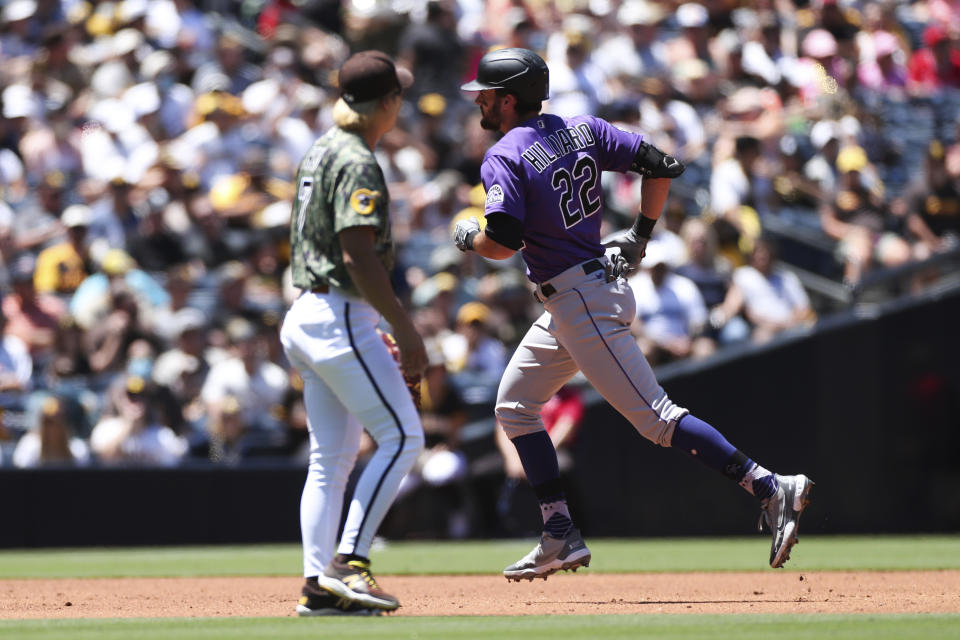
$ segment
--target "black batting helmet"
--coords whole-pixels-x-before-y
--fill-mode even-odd
[[[549,72],[546,64],[542,58],[531,50],[520,48],[505,48],[492,51],[484,55],[478,65],[476,79],[463,85],[461,89],[467,91],[478,91],[490,89],[503,89],[517,95],[520,101],[526,103],[537,103],[548,98]]]

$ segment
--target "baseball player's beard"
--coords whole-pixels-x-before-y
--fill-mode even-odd
[[[480,124],[482,129],[492,131],[498,131],[500,128],[501,120],[499,107],[494,106],[486,113],[481,107],[481,119]]]

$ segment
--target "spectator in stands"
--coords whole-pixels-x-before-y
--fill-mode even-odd
[[[463,399],[457,389],[451,382],[442,350],[438,340],[435,336],[427,342],[428,365],[423,377],[421,389],[421,415],[425,436],[425,448],[430,449],[438,445],[455,452],[460,447],[460,430],[468,419]]]
[[[225,219],[229,228],[247,231],[254,225],[258,215],[270,205],[280,200],[292,201],[293,196],[292,185],[287,181],[273,178],[269,164],[269,153],[257,145],[253,145],[243,151],[236,171],[216,177],[211,185],[210,200],[215,212]]]
[[[23,254],[14,260],[10,266],[10,275],[12,292],[3,299],[2,312],[6,320],[6,333],[18,337],[27,347],[38,369],[42,368],[51,357],[61,326],[61,321],[65,316],[67,309],[62,300],[52,294],[38,294],[34,284],[36,262],[31,254]]]
[[[458,390],[451,382],[438,339],[425,340],[429,360],[421,388],[421,416],[423,423],[425,442],[424,450],[404,481],[403,492],[416,488],[428,494],[428,501],[439,512],[425,532],[437,536],[463,538],[470,533],[470,498],[465,484],[469,470],[468,459],[461,447],[461,430],[468,420],[467,406]]]
[[[776,244],[770,239],[762,236],[755,244],[748,264],[736,269],[733,274],[733,283],[719,312],[723,318],[732,318],[742,311],[752,326],[752,339],[756,342],[766,342],[783,331],[812,324],[816,318],[805,290],[795,273],[777,264]]]
[[[159,421],[159,412],[154,404],[153,389],[143,377],[129,376],[122,380],[122,393],[117,394],[116,414],[102,417],[91,432],[90,441],[91,449],[100,463],[112,466],[176,466],[186,451],[186,443],[176,435],[172,429]]]
[[[771,198],[771,211],[778,219],[796,226],[816,231],[822,231],[817,208],[825,197],[818,184],[803,173],[804,157],[803,141],[801,137],[787,134],[783,136],[778,143],[778,162],[774,165]]]
[[[822,28],[815,28],[804,34],[801,44],[802,62],[807,70],[804,76],[805,83],[801,90],[811,103],[821,95],[834,93],[841,87],[847,87],[847,80],[853,75],[850,66],[844,57],[840,55],[837,38],[829,31]]]
[[[673,17],[676,24],[680,29],[680,34],[667,42],[668,50],[668,56],[671,66],[684,61],[696,59],[708,65],[711,70],[716,71],[716,62],[710,48],[709,12],[705,5],[694,2],[686,2],[677,7]]]
[[[247,297],[247,288],[251,270],[247,263],[239,260],[232,260],[218,267],[215,273],[217,284],[217,305],[213,310],[211,321],[213,326],[225,330],[228,322],[237,316],[250,317],[254,316],[254,311]]]
[[[187,369],[196,374],[201,382],[206,376],[210,367],[206,357],[208,323],[205,314],[196,308],[184,307],[177,311],[169,320],[172,330],[173,346],[159,355],[153,368],[153,381],[159,385],[169,387],[177,382]]]
[[[221,90],[235,96],[240,94],[251,84],[261,78],[261,70],[246,59],[244,44],[237,34],[227,31],[223,31],[217,40],[214,57],[198,67],[194,75],[193,88],[198,94],[215,86]],[[227,80],[222,85],[218,84],[221,76]]]
[[[872,40],[873,50],[873,58],[861,61],[858,67],[857,74],[860,86],[866,89],[877,92],[889,92],[905,89],[907,82],[908,71],[904,62],[905,58],[896,35],[886,31],[878,31],[873,34]]]
[[[187,258],[180,234],[172,230],[166,222],[165,217],[166,209],[170,202],[170,195],[165,189],[158,187],[149,191],[146,195],[145,200],[139,205],[140,213],[134,236],[127,242],[128,253],[143,270],[150,273],[162,273],[169,265],[183,263]]]
[[[156,343],[155,335],[144,325],[141,312],[134,295],[121,279],[113,282],[109,295],[109,303],[105,316],[87,328],[84,337],[85,348],[88,353],[90,367],[94,374],[110,378],[126,369],[128,348],[139,339],[151,343]]]
[[[765,85],[778,88],[787,83],[786,76],[791,65],[795,63],[795,59],[784,51],[783,42],[783,25],[779,16],[771,10],[760,10],[743,21],[747,24],[737,25],[742,37],[742,65],[746,73],[762,80]],[[740,9],[742,16],[744,10]]]
[[[858,26],[862,18],[857,8],[836,0],[814,0],[810,5],[813,20],[834,37],[838,47],[842,49],[845,56],[854,48],[854,39],[859,29]]]
[[[686,164],[696,163],[706,149],[706,132],[701,118],[689,103],[676,99],[673,90],[663,78],[653,77],[642,82],[643,93],[648,98],[640,102],[640,115],[643,128],[651,137],[651,143],[676,157],[683,158]]]
[[[908,64],[908,87],[915,95],[929,95],[950,88],[960,88],[960,52],[953,46],[950,35],[942,25],[934,23],[927,26],[923,34],[923,42],[926,47],[916,50],[912,55]]]
[[[721,346],[738,342],[747,339],[750,334],[750,327],[739,313],[728,318],[722,313],[721,308],[732,282],[732,266],[728,260],[717,254],[717,243],[715,231],[700,218],[691,218],[685,221],[681,229],[681,236],[686,244],[689,260],[675,270],[676,274],[689,279],[697,286],[708,312],[709,325],[705,329],[705,335]]]
[[[884,197],[882,184],[876,183],[870,188],[862,176],[869,164],[865,151],[859,146],[848,146],[838,154],[837,167],[841,177],[839,188],[835,196],[821,208],[821,224],[825,233],[840,242],[840,250],[845,262],[844,278],[847,283],[854,284],[877,263],[889,268],[910,261],[911,250],[903,235],[905,224],[905,217],[891,214],[890,208]]]
[[[23,201],[15,205],[15,215],[12,225],[13,252],[24,251],[39,252],[54,242],[64,237],[64,227],[60,216],[66,205],[65,196],[67,189],[66,181],[67,177],[62,171],[44,172],[32,193],[27,195]],[[12,204],[16,201],[15,190],[7,188],[4,193],[6,200]],[[9,169],[0,172],[5,177],[10,173]],[[4,112],[5,118],[7,110],[5,105]],[[8,93],[4,92],[5,100]]]
[[[249,428],[244,419],[240,401],[232,396],[225,396],[215,418],[208,422],[206,431],[193,433],[190,438],[189,451],[190,456],[203,458],[217,464],[236,465],[263,453],[263,444],[269,444],[264,438],[263,433]],[[276,447],[266,446],[266,452],[276,452]]]
[[[85,332],[75,321],[71,315],[66,314],[61,317],[59,326],[55,333],[54,343],[48,365],[43,373],[47,384],[55,390],[60,384],[75,383],[82,387],[86,386],[87,379],[92,375],[93,371],[90,365],[84,338]]]
[[[442,348],[453,382],[463,395],[467,404],[476,405],[492,402],[507,362],[507,355],[504,345],[492,335],[488,323],[491,313],[487,305],[475,301],[464,304],[457,312],[455,331],[443,341]]]
[[[16,253],[13,234],[14,211],[4,202],[0,201],[0,285],[5,284],[8,279],[9,273],[9,268],[8,264]]]
[[[128,243],[136,237],[139,219],[131,201],[133,186],[122,176],[116,176],[109,182],[103,195],[90,205],[90,222],[87,238],[87,243],[94,243],[102,253],[109,248],[128,250]]]
[[[650,242],[640,270],[628,280],[636,298],[637,314],[632,330],[648,362],[654,366],[678,359],[693,357],[704,357],[715,351],[716,345],[713,339],[703,333],[707,322],[707,309],[698,288],[691,280],[671,272],[665,251],[658,243]]]
[[[748,253],[761,230],[760,213],[763,194],[758,192],[757,167],[762,155],[761,141],[751,136],[741,136],[736,139],[733,154],[725,160],[714,166],[710,183],[710,206],[716,217],[715,223],[721,252],[735,264],[742,264],[740,253]]]
[[[91,461],[90,449],[84,440],[76,436],[75,431],[68,417],[64,401],[56,396],[47,396],[36,413],[36,422],[29,431],[20,438],[14,451],[12,461],[14,466],[21,468],[88,466]]]
[[[153,317],[153,329],[158,336],[169,343],[174,343],[176,339],[177,323],[176,316],[181,310],[201,306],[206,309],[216,303],[213,299],[198,301],[193,299],[197,288],[195,270],[199,270],[199,266],[192,266],[186,263],[178,263],[167,267],[163,286],[169,298],[169,304],[155,308],[152,313]]]
[[[18,57],[33,57],[37,52],[37,39],[34,33],[31,19],[37,11],[37,2],[33,0],[12,0],[4,5],[0,19],[4,24],[3,34],[0,38],[0,43],[5,57],[11,58]]]
[[[277,417],[289,384],[288,376],[285,370],[277,364],[266,359],[266,345],[251,321],[236,316],[227,323],[226,332],[229,343],[227,358],[212,365],[203,385],[201,396],[207,410],[210,424],[218,424],[219,416],[228,397],[236,398],[241,404],[243,420],[247,428],[271,434],[277,447],[284,446],[284,430]]]
[[[436,93],[448,99],[460,99],[455,91],[457,86],[449,80],[463,76],[464,47],[456,32],[455,3],[450,0],[427,0],[425,19],[421,23],[413,22],[404,29],[399,41],[397,64],[411,70],[415,79],[413,86],[408,91],[415,101],[425,94]]]
[[[67,229],[67,240],[42,250],[38,255],[34,281],[36,290],[40,293],[72,294],[88,274],[92,272],[92,261],[86,241],[87,231],[91,221],[91,211],[88,206],[79,204],[66,207],[61,216],[61,222]]]
[[[615,82],[623,84],[625,89],[631,93],[636,90],[635,84],[637,79],[662,76],[668,72],[667,53],[665,45],[660,36],[659,26],[667,16],[663,8],[658,4],[649,0],[626,0],[617,11],[616,22],[620,30],[600,44],[594,55],[595,60],[599,67],[606,70]]]
[[[558,50],[551,56],[548,47],[548,56],[550,71],[550,97],[546,105],[547,111],[563,116],[569,116],[598,113],[601,105],[609,101],[605,91],[605,73],[590,59],[593,48],[593,25],[590,19],[580,14],[573,14],[564,18],[563,31],[555,38],[563,44],[562,50]]]
[[[913,180],[901,198],[895,201],[894,207],[906,209],[908,229],[917,240],[917,257],[923,259],[934,253],[958,246],[960,242],[960,146],[954,145],[948,151],[940,141],[934,141],[929,144],[924,173]]]
[[[810,141],[814,149],[814,155],[803,165],[803,173],[805,177],[815,182],[823,198],[829,198],[833,196],[837,187],[839,176],[836,165],[841,144],[842,132],[840,124],[832,120],[821,120],[814,124],[809,135]]]
[[[110,249],[103,256],[99,263],[99,269],[84,279],[71,297],[69,307],[70,312],[81,326],[89,329],[93,327],[109,313],[116,292],[123,290],[131,294],[141,315],[140,319],[144,328],[152,330],[153,310],[164,308],[169,305],[169,295],[155,278],[142,270],[128,253],[121,249]]]
[[[7,332],[7,318],[5,313],[0,313],[0,408],[13,406],[20,403],[23,392],[30,390],[33,365],[26,344],[18,337]]]

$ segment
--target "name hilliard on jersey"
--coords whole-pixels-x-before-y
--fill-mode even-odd
[[[559,129],[542,137],[544,144],[539,141],[535,142],[524,150],[520,155],[540,174],[555,161],[571,153],[594,145],[596,140],[589,126],[585,123],[581,123],[574,126]],[[546,129],[546,124],[542,118],[537,121],[537,128]]]
[[[540,114],[521,123],[505,134],[486,154],[481,170],[482,183],[489,193],[484,212],[488,216],[503,213],[521,222],[522,229],[522,256],[527,266],[529,279],[540,284],[574,265],[603,255],[604,249],[600,241],[602,198],[601,175],[603,171],[629,171],[644,136],[616,128],[605,120],[591,116],[560,117],[555,114]]]

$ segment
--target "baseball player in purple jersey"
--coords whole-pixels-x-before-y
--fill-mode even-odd
[[[369,554],[372,540],[402,481],[421,451],[424,439],[420,419],[403,376],[418,377],[428,362],[423,342],[394,293],[388,275],[394,260],[387,185],[372,151],[383,134],[393,128],[402,102],[401,91],[413,81],[409,72],[398,70],[384,53],[367,51],[352,55],[339,69],[340,98],[333,109],[334,126],[315,142],[299,166],[291,229],[291,268],[294,285],[302,290],[283,320],[280,336],[286,355],[301,373],[311,448],[307,478],[302,495],[300,515],[303,544],[305,582],[297,611],[300,616],[335,615],[369,615],[398,608],[397,598],[381,590],[370,572]],[[364,428],[378,445],[357,481],[338,546],[337,538],[347,481],[355,462]],[[382,316],[395,332],[400,368],[377,330]]]
[[[540,113],[541,101],[548,97],[548,69],[540,56],[526,49],[510,48],[488,52],[479,63],[476,78],[461,89],[476,92],[483,127],[504,135],[485,155],[481,172],[486,198],[484,231],[474,217],[458,222],[453,234],[457,247],[494,259],[505,259],[520,250],[545,311],[527,332],[510,361],[497,393],[496,418],[517,449],[528,479],[539,500],[545,528],[537,547],[503,571],[508,580],[532,579],[589,565],[591,555],[569,513],[560,481],[556,453],[538,415],[549,398],[579,370],[614,408],[623,414],[640,434],[660,446],[680,448],[733,480],[761,500],[762,518],[773,534],[770,565],[781,568],[797,540],[798,520],[808,501],[813,482],[804,475],[785,476],[771,473],[731,445],[714,427],[670,401],[628,330],[636,312],[634,296],[623,274],[642,260],[646,243],[666,201],[671,179],[682,174],[685,165],[643,141],[643,136],[617,129],[600,118],[585,116],[566,118]],[[640,212],[634,225],[602,243],[600,231],[602,204],[600,173],[604,171],[638,171],[643,177]]]

